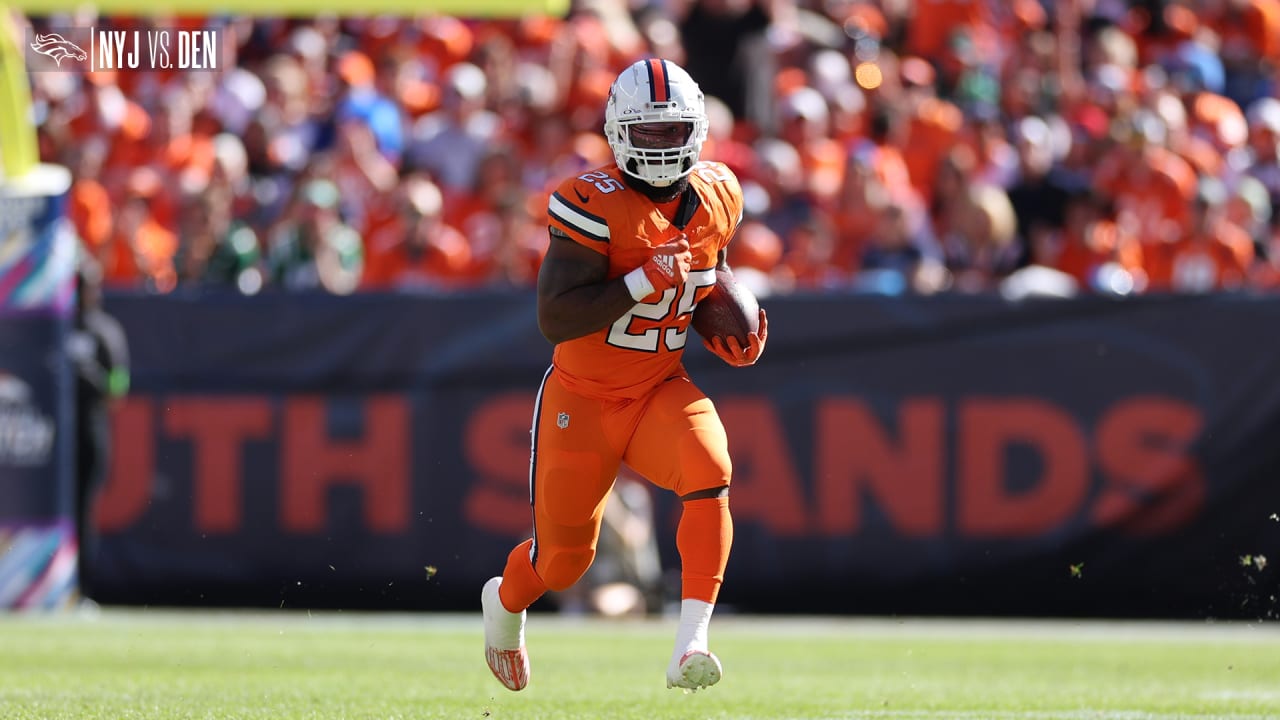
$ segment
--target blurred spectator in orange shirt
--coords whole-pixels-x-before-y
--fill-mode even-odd
[[[937,97],[935,91],[936,73],[923,58],[903,58],[901,66],[904,93],[901,108],[906,115],[907,131],[901,142],[902,157],[907,167],[912,184],[927,201],[931,201],[940,164],[950,151],[960,143],[964,120],[962,111],[951,102]]]
[[[1243,230],[1229,222],[1226,217],[1227,191],[1222,182],[1213,178],[1204,178],[1199,182],[1195,199],[1191,206],[1191,222],[1186,232],[1176,241],[1146,246],[1147,268],[1153,290],[1186,293],[1202,293],[1239,288],[1243,286],[1255,256],[1253,242]]]
[[[836,243],[832,256],[832,264],[841,271],[851,276],[860,270],[863,255],[867,242],[876,232],[881,221],[881,211],[891,203],[890,193],[875,174],[872,164],[871,155],[874,149],[863,152],[854,151],[849,153],[841,190],[836,199],[833,218],[837,236]]]
[[[727,250],[727,261],[733,269],[737,281],[746,285],[756,297],[763,298],[778,292],[789,292],[794,289],[794,279],[787,268],[780,264],[783,252],[782,241],[773,230],[760,221],[748,219],[742,222]]]
[[[1113,197],[1121,221],[1141,229],[1143,244],[1156,242],[1180,235],[1188,227],[1190,202],[1196,191],[1196,173],[1188,162],[1164,147],[1167,135],[1164,121],[1152,111],[1142,110],[1134,114],[1128,123],[1118,128],[1119,140],[1098,168],[1094,180],[1095,187]]]
[[[135,170],[131,173],[125,190],[123,204],[116,215],[114,231],[110,240],[100,251],[98,258],[104,268],[104,286],[144,286],[156,292],[169,292],[176,286],[177,278],[173,262],[178,246],[177,236],[158,222],[151,212],[151,202],[164,189],[161,178],[153,169],[143,167]]]
[[[839,271],[831,262],[835,244],[834,228],[820,216],[815,216],[793,227],[783,239],[785,250],[781,262],[793,280],[795,290],[821,291],[847,287],[849,278]]]
[[[923,202],[923,197],[915,190],[901,148],[905,137],[904,124],[887,102],[868,108],[867,128],[865,137],[849,144],[848,151],[850,158],[855,155],[865,157],[870,164],[876,178],[895,198],[910,197],[913,203]]]
[[[214,153],[211,138],[195,133],[193,126],[195,110],[190,92],[180,84],[171,86],[163,94],[161,102],[153,109],[147,145],[152,155],[149,164],[155,167],[168,191],[156,194],[151,208],[156,220],[168,228],[176,231],[178,224],[178,199],[175,194],[185,188],[193,188],[206,181],[213,169]]]
[[[495,215],[498,204],[510,194],[523,190],[520,159],[513,145],[502,143],[487,148],[478,162],[472,184],[465,192],[457,192],[452,197],[452,201],[444,212],[446,222],[462,231],[474,245],[484,246],[488,241],[479,237],[486,223]],[[487,251],[480,247],[476,247],[480,254]]]
[[[428,75],[435,77],[442,77],[447,69],[455,64],[466,60],[471,54],[475,46],[475,36],[470,26],[460,18],[442,15],[429,15],[414,19],[411,37],[416,38],[415,50],[418,57],[422,58]]]
[[[1128,289],[1124,293],[1142,291],[1147,283],[1142,247],[1137,238],[1106,217],[1105,199],[1089,189],[1081,189],[1072,193],[1065,203],[1064,220],[1060,231],[1051,232],[1049,236],[1037,238],[1034,255],[1037,262],[1061,270],[1077,280],[1080,287],[1111,292],[1117,279],[1116,271],[1122,271],[1128,275]],[[1107,287],[1099,287],[1098,282],[1108,282]]]
[[[106,144],[101,138],[93,137],[78,143],[69,145],[64,149],[63,158],[70,168],[74,179],[70,192],[68,207],[68,215],[82,241],[92,254],[109,242],[113,228],[113,204],[106,189],[98,180],[106,154]]]
[[[946,52],[948,44],[956,32],[979,26],[990,26],[992,19],[985,0],[915,0],[915,6],[906,31],[906,48],[908,52],[930,59],[939,59]]]
[[[830,110],[823,95],[812,87],[803,86],[791,91],[780,100],[778,137],[799,151],[805,190],[819,205],[829,205],[840,188],[846,160],[844,146],[830,137]]]
[[[83,77],[87,80],[81,84],[82,97],[76,97],[67,110],[67,126],[71,132],[68,142],[77,142],[96,136],[106,140],[106,156],[99,179],[115,201],[119,201],[124,187],[133,168],[143,165],[149,160],[151,154],[146,143],[151,124],[150,116],[140,105],[127,97],[114,82],[114,71],[86,73]]]
[[[532,216],[527,206],[544,196],[539,192],[530,192],[522,183],[520,159],[511,145],[498,145],[489,149],[479,165],[472,193],[459,197],[445,217],[446,221],[459,228],[467,239],[471,252],[471,264],[464,274],[466,282],[473,285],[489,283],[524,286],[531,284],[527,274],[530,268],[536,268],[540,263],[542,252],[536,248],[546,243],[544,227],[537,232],[538,237],[529,238]],[[545,217],[545,209],[537,211],[538,217]]]
[[[626,0],[579,0],[578,6],[581,11],[570,17],[570,24],[582,24],[581,34],[589,34],[602,43],[607,66],[614,67],[624,67],[646,56],[645,39],[637,26],[630,2]]]
[[[394,214],[382,225],[374,229],[366,239],[367,255],[361,288],[375,290],[446,290],[458,287],[461,279],[470,267],[471,255],[467,239],[456,229],[446,224],[443,219],[443,196],[438,187],[427,177],[419,174],[407,176],[395,193]]]
[[[440,88],[428,74],[422,59],[414,55],[407,41],[403,41],[374,56],[376,78],[375,85],[379,93],[393,101],[400,116],[400,151],[395,158],[397,162],[401,159],[406,134],[411,123],[420,117],[438,108],[441,98]]]
[[[538,203],[536,215],[533,208],[535,195],[528,197],[517,189],[513,189],[504,197],[499,199],[495,207],[494,221],[495,243],[492,250],[474,263],[477,270],[482,270],[481,281],[490,287],[531,288],[536,286],[537,277],[549,240],[545,227],[544,215],[546,202]]]
[[[1185,116],[1185,131],[1171,132],[1169,147],[1189,162],[1199,175],[1223,178],[1240,171],[1238,167],[1232,167],[1245,160],[1243,149],[1248,139],[1248,127],[1243,111],[1231,99],[1209,92],[1199,92],[1182,96],[1183,105],[1189,109]],[[1171,110],[1170,115],[1177,114],[1178,103],[1171,97],[1165,97],[1163,105]]]

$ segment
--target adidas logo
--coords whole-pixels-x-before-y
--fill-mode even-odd
[[[663,254],[654,256],[653,260],[660,270],[662,270],[665,275],[670,276],[674,275],[674,260],[672,256]]]

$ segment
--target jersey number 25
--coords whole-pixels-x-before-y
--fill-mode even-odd
[[[663,342],[669,351],[679,350],[685,346],[688,333],[688,323],[681,329],[675,326],[681,318],[692,315],[696,303],[695,299],[699,288],[713,286],[716,281],[715,268],[690,271],[683,287],[679,289],[679,300],[673,315],[672,306],[677,294],[677,288],[669,288],[655,303],[639,303],[612,324],[607,340],[610,345],[645,352],[658,352],[659,342]],[[666,322],[638,333],[630,332],[633,318],[641,318]]]

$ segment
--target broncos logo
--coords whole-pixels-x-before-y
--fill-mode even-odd
[[[85,51],[75,44],[67,40],[57,33],[49,33],[47,34],[37,34],[35,41],[29,46],[36,52],[53,58],[60,68],[62,59],[71,58],[78,61],[83,61],[88,57]]]

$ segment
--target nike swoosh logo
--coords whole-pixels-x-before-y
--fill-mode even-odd
[[[589,197],[581,193],[575,186],[574,192],[577,197],[581,202],[585,203],[589,203]]]

